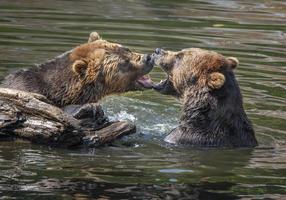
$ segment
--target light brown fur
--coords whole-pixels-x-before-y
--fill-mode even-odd
[[[119,44],[109,42],[103,39],[95,32],[90,34],[89,42],[79,46],[68,52],[52,60],[38,66],[25,71],[21,70],[8,76],[1,86],[12,88],[43,94],[55,104],[59,106],[65,106],[71,104],[79,104],[92,103],[96,102],[106,95],[114,94],[143,88],[136,80],[151,70],[153,66],[153,62],[146,59],[146,55],[133,52]]]
[[[196,48],[190,48],[177,52],[173,52],[167,51],[162,64],[167,63],[174,65],[178,61],[175,59],[180,59],[180,65],[185,67],[175,68],[170,66],[164,67],[165,71],[170,72],[170,80],[174,83],[174,87],[182,94],[190,82],[190,78],[197,77],[198,87],[203,87],[207,85],[214,89],[219,89],[223,84],[225,79],[223,74],[219,73],[230,67],[230,63],[236,62],[233,57],[232,60],[224,58],[222,55],[215,52]],[[191,73],[192,77],[189,77]]]
[[[167,73],[168,77],[166,80],[154,86],[154,89],[163,94],[172,95],[181,99],[183,107],[179,126],[173,130],[164,140],[168,142],[178,144],[185,144],[193,146],[208,147],[252,147],[257,145],[257,143],[252,125],[243,108],[242,98],[239,87],[234,75],[233,70],[237,67],[239,63],[237,59],[232,57],[226,57],[213,51],[209,51],[195,48],[189,48],[178,52],[166,51],[157,48],[153,55],[155,58],[155,63],[161,67]]]

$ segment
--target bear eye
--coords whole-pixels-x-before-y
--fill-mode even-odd
[[[182,52],[180,52],[176,54],[176,58],[179,59],[181,59],[184,55],[184,53]]]
[[[118,63],[118,67],[121,71],[125,71],[124,72],[129,70],[130,62],[129,60],[122,60]]]
[[[131,51],[130,49],[126,47],[122,47],[123,50],[128,52],[132,52]]]
[[[174,61],[174,65],[179,66],[182,60],[183,60],[184,54],[183,52],[180,52],[176,54],[175,57]]]

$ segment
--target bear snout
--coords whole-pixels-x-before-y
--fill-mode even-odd
[[[149,54],[145,54],[143,57],[143,61],[145,64],[149,64],[153,65],[154,63],[154,61],[153,56],[152,56]]]
[[[144,67],[143,72],[145,74],[149,73],[153,68],[154,64],[154,60],[153,56],[152,56],[149,54],[145,54],[142,59],[143,63],[144,63]]]
[[[156,48],[154,52],[155,54],[159,55],[163,53],[163,49],[159,48]]]
[[[163,66],[162,60],[164,56],[166,53],[162,48],[156,48],[154,51],[154,53],[152,55],[154,62],[154,64],[158,66],[163,67],[162,64]]]

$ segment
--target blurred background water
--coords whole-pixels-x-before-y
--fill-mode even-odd
[[[191,47],[198,47],[217,51],[225,55],[238,57],[241,63],[236,72],[244,98],[245,108],[254,125],[260,147],[253,149],[218,150],[203,150],[168,146],[162,142],[162,138],[178,123],[180,105],[173,98],[161,95],[151,90],[142,92],[132,92],[119,96],[111,96],[102,101],[105,110],[111,119],[127,119],[136,123],[138,130],[136,134],[126,138],[110,147],[95,149],[74,150],[54,149],[21,141],[0,143],[0,199],[90,199],[94,198],[111,199],[275,199],[286,199],[286,29],[286,2],[282,0],[180,0],[176,1],[166,0],[85,0],[79,1],[61,0],[38,1],[34,0],[0,0],[0,80],[11,71],[46,61],[86,41],[91,31],[98,31],[105,39],[123,44],[138,52],[152,52],[154,48],[159,47],[175,50]],[[156,82],[164,78],[164,74],[158,67],[150,74]]]

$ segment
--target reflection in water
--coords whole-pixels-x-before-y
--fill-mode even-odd
[[[35,184],[38,186],[30,186],[36,190],[37,192],[38,190],[47,192],[51,190],[54,191],[60,190],[64,190],[73,191],[64,197],[82,198],[87,199],[93,198],[122,199],[190,199],[237,199],[237,196],[230,194],[217,192],[217,190],[226,190],[230,189],[233,184],[224,182],[220,183],[213,184],[208,182],[200,184],[200,186],[194,186],[186,184],[163,184],[165,185],[131,184],[101,183],[98,183],[93,180],[72,180],[65,182],[55,179],[48,179],[43,181]]]
[[[136,152],[133,147],[128,148],[123,145],[100,149],[93,152],[89,150],[75,151],[56,149],[52,151],[44,147],[33,146],[29,149],[29,143],[24,143],[20,142],[15,142],[13,147],[10,146],[11,143],[1,143],[2,155],[10,155],[1,159],[6,160],[1,166],[1,190],[3,195],[30,198],[35,195],[44,195],[48,197],[58,196],[96,198],[103,197],[116,198],[126,198],[130,197],[142,199],[147,198],[178,199],[178,197],[187,199],[196,197],[216,199],[236,199],[238,195],[227,192],[238,185],[235,182],[224,178],[235,176],[236,170],[248,164],[252,150],[241,150],[240,157],[237,157],[237,152],[233,150],[197,150],[185,151],[185,149],[179,149],[175,152],[167,148],[155,146],[152,149],[157,152],[152,155],[147,154],[148,149],[145,146],[138,147]],[[17,152],[17,154],[9,154],[8,151]]]
[[[278,0],[267,1],[201,0],[143,0],[94,1],[84,0],[79,2],[62,0],[41,1],[21,0],[0,0],[0,79],[10,71],[44,61],[70,49],[86,40],[91,31],[98,31],[105,39],[119,42],[139,52],[151,52],[158,47],[175,50],[191,47],[198,47],[214,50],[229,56],[237,56],[241,63],[236,72],[244,97],[245,107],[254,124],[260,146],[253,150],[244,149],[230,150],[203,150],[168,146],[162,142],[163,135],[175,127],[178,121],[180,105],[172,98],[158,94],[153,91],[136,92],[105,98],[102,103],[111,119],[127,119],[136,123],[138,127],[137,134],[124,139],[107,148],[74,150],[52,149],[46,147],[33,145],[21,141],[0,143],[0,198],[16,197],[20,199],[36,199],[40,196],[49,199],[125,198],[153,199],[189,199],[199,197],[203,199],[267,198],[272,199],[286,198],[285,186],[286,154],[286,64],[285,60],[286,54],[286,2]],[[156,82],[164,78],[164,74],[156,67],[151,75]]]

